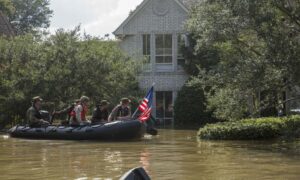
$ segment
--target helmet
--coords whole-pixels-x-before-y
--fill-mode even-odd
[[[121,101],[122,104],[129,103],[132,101],[128,98],[122,98]]]
[[[97,105],[102,106],[109,105],[110,103],[106,100],[101,100],[101,101],[97,103]]]
[[[86,96],[82,96],[80,99],[81,102],[88,102],[89,100],[90,99]]]
[[[34,97],[32,99],[32,103],[35,103],[39,101],[43,101],[43,99],[39,96]]]

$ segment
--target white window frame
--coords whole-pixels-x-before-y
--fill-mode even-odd
[[[150,64],[151,64],[151,34],[142,34],[142,53],[144,58],[147,58],[148,62],[145,63]],[[146,37],[146,50],[144,49],[145,41],[144,41],[145,39]],[[147,52],[147,51],[149,47],[149,52]]]
[[[155,34],[155,64],[160,65],[172,65],[174,63],[173,56],[173,36],[172,34]],[[156,42],[157,36],[161,36],[162,35],[163,37],[163,44],[165,44],[165,36],[169,35],[170,36],[172,41],[171,43],[171,47],[169,48],[162,48],[164,52],[166,50],[164,49],[169,49],[171,50],[171,54],[164,54],[166,53],[160,54],[158,56],[157,51]],[[157,57],[171,57],[171,62],[163,62],[161,63],[157,62]],[[166,59],[162,60],[165,61],[165,60]]]
[[[182,67],[179,62],[180,60],[184,60],[183,61],[185,64],[185,59],[182,53],[181,51],[180,53],[181,43],[184,43],[185,45],[185,39],[183,34],[178,34],[177,37],[177,54],[176,59],[177,57],[177,64],[179,68],[179,66]]]

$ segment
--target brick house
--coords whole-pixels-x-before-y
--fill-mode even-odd
[[[185,62],[179,47],[183,44],[187,44],[184,28],[184,24],[188,16],[188,6],[192,0],[144,0],[113,33],[120,41],[120,47],[129,55],[136,59],[145,60],[143,71],[139,76],[139,84],[140,88],[146,90],[150,88],[153,83],[155,83],[154,106],[153,115],[165,125],[173,125],[173,105],[178,92],[184,84],[188,78],[181,65]]]

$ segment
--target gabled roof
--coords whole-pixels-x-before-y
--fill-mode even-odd
[[[198,1],[202,1],[200,0],[179,0],[188,8],[189,8],[193,5],[192,4]]]
[[[118,35],[124,34],[123,33],[123,29],[126,24],[128,24],[128,23],[132,18],[136,16],[137,13],[140,12],[143,7],[150,1],[152,0],[143,0],[143,1],[140,5],[139,4],[136,8],[123,22],[113,33],[113,34],[117,36]],[[187,5],[187,1],[192,1],[190,0],[174,0],[174,2],[178,3],[179,6],[182,7],[183,10],[187,12],[189,11],[186,5]]]
[[[0,35],[13,36],[14,34],[14,32],[11,26],[11,25],[8,20],[6,16],[0,11]]]

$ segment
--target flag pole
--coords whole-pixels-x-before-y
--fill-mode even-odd
[[[138,108],[136,108],[136,109],[132,116],[130,117],[133,119],[138,111]]]

